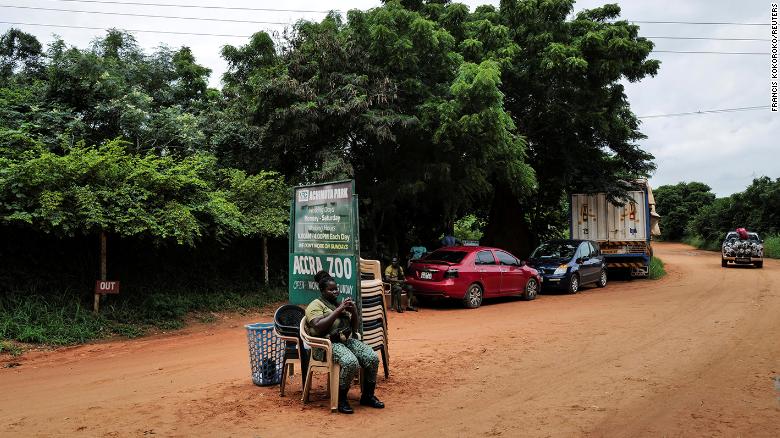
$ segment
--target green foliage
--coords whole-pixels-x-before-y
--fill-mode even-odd
[[[479,241],[482,237],[485,224],[485,221],[473,215],[466,215],[455,222],[454,227],[454,236],[461,241],[466,240],[472,240]]]
[[[244,169],[266,168],[277,169],[295,184],[348,177],[357,179],[361,200],[361,231],[370,251],[377,251],[379,242],[387,242],[395,253],[403,235],[416,242],[434,239],[459,217],[480,210],[489,201],[497,183],[509,187],[518,196],[531,194],[535,186],[534,172],[526,162],[526,144],[504,106],[501,71],[519,48],[510,40],[508,28],[500,23],[497,11],[487,7],[471,15],[465,5],[428,3],[416,5],[391,1],[376,9],[348,12],[346,22],[331,14],[320,23],[300,22],[277,51],[268,35],[257,33],[245,47],[226,46],[222,53],[228,62],[225,93],[235,98],[224,109],[248,124],[228,126],[215,137],[241,139],[245,147],[228,153],[232,160],[246,155]]]
[[[140,337],[152,328],[167,330],[183,328],[187,316],[192,312],[242,311],[256,310],[285,298],[285,292],[276,288],[259,292],[192,293],[188,294],[153,293],[145,296],[111,297],[110,302],[102,307],[100,314],[96,315],[81,305],[77,296],[71,293],[46,297],[25,293],[11,293],[0,296],[0,340],[0,351],[18,352],[13,343],[4,340],[11,340],[26,343],[56,345],[70,345],[115,335],[131,338]]]
[[[505,224],[520,216],[527,216],[531,234],[526,240],[547,233],[549,211],[559,208],[562,198],[571,192],[605,192],[612,198],[620,198],[629,187],[625,182],[648,175],[654,168],[651,155],[639,148],[638,143],[644,136],[639,129],[639,121],[632,112],[621,80],[634,82],[657,73],[659,62],[649,58],[653,43],[639,35],[639,27],[619,19],[620,9],[616,4],[579,12],[570,20],[575,0],[521,0],[500,2],[500,22],[509,29],[509,38],[520,49],[513,52],[502,74],[502,90],[506,97],[506,109],[528,141],[528,162],[534,170],[539,185],[535,197],[510,202],[504,197],[494,199],[490,222]],[[491,240],[501,244],[503,227],[488,227]]]
[[[0,341],[0,354],[4,353],[9,354],[13,357],[20,356],[23,352],[22,348],[12,342],[4,341]]]
[[[715,196],[710,187],[700,182],[680,183],[673,185],[666,185],[658,187],[654,191],[657,212],[661,215],[661,238],[665,240],[680,240],[685,236],[689,222],[697,215],[702,208],[710,204],[715,200]]]
[[[181,244],[192,245],[208,231],[218,236],[279,235],[285,229],[288,189],[278,175],[268,172],[250,176],[239,170],[216,171],[216,157],[202,153],[179,159],[151,154],[139,155],[128,153],[125,142],[116,140],[99,147],[74,146],[63,156],[41,149],[29,150],[16,160],[6,160],[0,171],[0,221],[10,224],[23,223],[45,232],[66,236],[92,233],[103,230],[123,236],[145,236],[159,241],[171,239]]]
[[[780,235],[770,235],[765,237],[764,238],[764,253],[765,257],[774,258],[780,259]]]
[[[10,80],[16,74],[27,77],[40,74],[42,67],[42,46],[34,36],[26,33],[14,28],[12,28],[0,37],[0,84]]]
[[[663,277],[667,274],[665,270],[663,261],[656,257],[652,257],[650,262],[648,278],[652,280],[657,280]]]
[[[84,342],[104,336],[109,333],[108,328],[100,316],[94,316],[89,309],[82,307],[72,296],[54,297],[46,299],[38,295],[20,294],[10,294],[0,297],[0,339],[8,339],[28,343],[42,343],[54,345],[64,345]]]
[[[780,178],[773,180],[768,177],[756,178],[743,192],[736,193],[728,197],[715,199],[712,203],[703,207],[699,212],[690,222],[688,228],[689,233],[707,242],[717,242],[719,246],[726,233],[740,227],[757,232],[763,237],[780,234]]]

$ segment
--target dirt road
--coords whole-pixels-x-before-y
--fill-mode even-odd
[[[315,378],[318,401],[302,407],[299,380],[295,380],[286,398],[279,398],[278,387],[260,388],[250,383],[244,323],[271,319],[270,314],[228,319],[216,324],[135,341],[101,343],[45,353],[33,353],[20,360],[20,367],[0,369],[0,436],[217,436],[272,437],[312,436],[319,431],[365,436],[575,436],[598,437],[676,436],[775,437],[780,433],[780,261],[767,261],[764,269],[720,268],[719,254],[696,251],[679,244],[658,244],[655,252],[665,261],[670,275],[659,281],[613,282],[603,289],[587,288],[578,295],[543,295],[531,303],[512,299],[486,303],[479,309],[438,308],[390,316],[391,379],[380,378],[378,394],[388,407],[382,411],[358,407],[354,416],[330,414],[324,399],[324,377]]]

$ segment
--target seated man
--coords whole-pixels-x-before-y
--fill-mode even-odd
[[[417,308],[413,306],[413,300],[414,298],[413,289],[404,284],[404,271],[400,265],[397,257],[393,257],[390,265],[385,270],[384,275],[387,282],[391,284],[391,308],[394,308],[397,312],[402,313],[403,311],[401,304],[401,295],[404,290],[406,291],[408,300],[407,305],[407,310],[413,311],[417,311]]]

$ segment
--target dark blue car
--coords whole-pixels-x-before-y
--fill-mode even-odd
[[[542,278],[542,287],[547,288],[552,288],[566,291],[573,294],[578,292],[582,285],[594,283],[599,287],[604,287],[607,283],[607,266],[596,242],[585,240],[555,240],[540,245],[531,255],[528,264],[537,270]]]

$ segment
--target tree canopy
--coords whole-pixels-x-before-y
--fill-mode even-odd
[[[488,239],[517,250],[514,234],[526,241],[564,220],[560,208],[567,191],[605,191],[617,199],[628,187],[624,182],[653,171],[652,157],[636,145],[643,138],[620,81],[636,81],[656,73],[659,62],[647,59],[653,44],[638,35],[638,27],[617,19],[621,10],[615,4],[579,13],[573,21],[566,18],[573,9],[573,0],[503,1],[500,8],[481,6],[470,12],[466,5],[444,1],[385,1],[383,6],[366,11],[348,11],[345,21],[333,13],[319,23],[299,22],[279,45],[260,32],[244,47],[227,46],[223,52],[230,65],[224,88],[238,98],[247,128],[242,129],[252,140],[240,154],[253,166],[276,169],[299,183],[354,176],[361,195],[362,228],[372,251],[383,241],[395,252],[401,242],[431,241],[467,214],[476,214],[488,220]]]
[[[661,237],[666,240],[682,240],[688,233],[687,227],[690,221],[706,206],[712,204],[716,197],[709,186],[700,182],[681,182],[675,185],[668,185],[660,186],[654,190],[657,211],[661,216]]]
[[[206,113],[220,99],[212,99],[207,88],[208,69],[197,64],[189,48],[174,50],[162,47],[149,56],[139,48],[130,34],[112,30],[85,50],[66,46],[63,40],[56,40],[44,54],[35,37],[13,29],[0,38],[0,142],[0,222],[64,236],[107,231],[114,234],[191,245],[207,235],[226,241],[239,236],[278,236],[285,235],[290,191],[282,176],[272,171],[248,172],[223,165],[209,149]]]
[[[698,214],[690,221],[688,228],[690,235],[699,237],[708,242],[720,242],[728,231],[732,231],[738,227],[744,227],[751,231],[760,232],[763,236],[780,234],[780,178],[774,180],[765,176],[753,180],[751,184],[742,192],[735,193],[730,196],[717,199],[701,208]]]
[[[643,138],[624,92],[622,81],[638,81],[657,72],[659,62],[648,58],[653,44],[640,36],[638,27],[620,19],[617,4],[583,11],[571,18],[574,0],[505,0],[498,8],[487,5],[473,9],[447,1],[388,1],[371,10],[329,14],[319,22],[300,21],[277,38],[259,31],[245,45],[223,47],[222,54],[228,64],[221,91],[207,88],[209,70],[196,62],[190,49],[161,47],[149,54],[140,49],[131,35],[114,29],[83,50],[57,40],[44,51],[33,37],[15,30],[0,39],[0,70],[2,74],[0,128],[7,180],[22,185],[2,213],[12,219],[48,228],[41,193],[54,205],[81,205],[74,186],[107,193],[118,189],[92,173],[71,173],[74,185],[62,178],[28,183],[7,172],[46,172],[35,166],[88,166],[89,160],[116,160],[121,180],[144,191],[146,182],[133,180],[133,166],[148,166],[181,191],[145,205],[149,232],[187,242],[207,229],[217,234],[282,233],[283,215],[257,210],[257,201],[272,212],[280,211],[281,197],[259,198],[260,191],[281,182],[299,184],[354,177],[360,196],[362,242],[369,253],[402,253],[412,243],[430,244],[466,217],[486,226],[483,240],[525,255],[538,238],[562,232],[567,192],[603,191],[618,199],[628,187],[624,182],[648,175],[653,169],[652,157],[636,144]],[[70,227],[85,229],[106,225],[123,234],[125,222],[85,213],[83,221],[72,209]],[[188,169],[185,182],[173,169]]]

